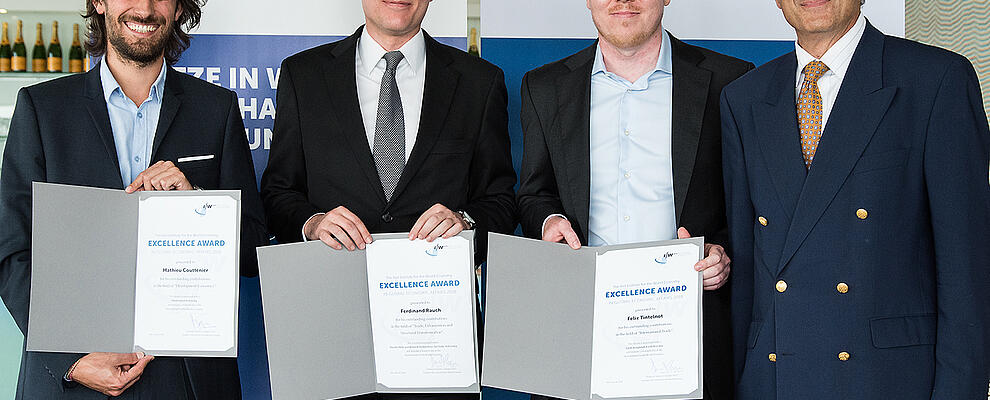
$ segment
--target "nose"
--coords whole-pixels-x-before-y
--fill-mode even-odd
[[[140,18],[146,18],[154,14],[154,2],[157,0],[134,0],[132,2],[131,13]]]

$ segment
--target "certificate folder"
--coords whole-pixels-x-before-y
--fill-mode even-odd
[[[103,189],[35,182],[33,186],[32,267],[30,306],[26,347],[28,351],[80,353],[103,352],[125,353],[143,351],[152,355],[195,357],[237,357],[236,334],[233,347],[224,351],[164,351],[143,349],[135,346],[136,261],[138,250],[138,217],[141,202],[149,198],[175,196],[229,196],[237,202],[239,217],[240,191],[183,191],[126,193],[121,190]],[[236,284],[238,280],[236,264],[232,278]],[[234,328],[238,320],[235,311]]]
[[[259,269],[271,385],[273,399],[333,399],[371,393],[479,393],[478,378],[472,386],[455,388],[426,388],[414,389],[385,387],[377,382],[370,306],[366,251],[333,250],[319,240],[258,248]],[[460,233],[472,246],[465,267],[473,270],[473,231]],[[407,234],[373,234],[375,240],[407,238]],[[476,321],[474,321],[474,348],[478,349]],[[475,351],[475,375],[478,369],[477,351]]]
[[[491,233],[489,237],[482,382],[484,386],[574,400],[603,399],[591,393],[596,279],[596,256],[611,251],[686,243],[697,245],[703,254],[703,238],[598,247],[583,247],[576,251],[566,245]],[[698,369],[698,388],[695,393],[673,396],[628,397],[623,399],[701,399],[702,395],[700,337],[699,336]],[[700,311],[701,298],[699,290],[698,301]],[[699,335],[701,319],[699,314]]]

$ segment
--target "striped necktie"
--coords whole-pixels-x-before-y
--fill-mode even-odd
[[[808,64],[803,70],[804,79],[797,103],[797,114],[801,138],[803,156],[806,164],[806,168],[810,169],[823,129],[823,106],[822,97],[818,85],[818,81],[829,69],[823,62],[815,60]]]

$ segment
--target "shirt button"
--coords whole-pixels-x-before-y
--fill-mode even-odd
[[[631,217],[630,219],[630,216],[626,215],[628,216],[624,216],[624,220],[626,221],[630,221]]]
[[[135,156],[134,159],[135,162],[140,162],[141,160],[142,159],[138,156]]]
[[[627,172],[624,175],[625,178],[627,179],[631,178],[631,173]]]
[[[143,118],[143,113],[139,112],[137,114],[138,119],[139,118]]]
[[[629,131],[631,130],[627,129],[624,132],[625,136],[629,136],[631,132]]]

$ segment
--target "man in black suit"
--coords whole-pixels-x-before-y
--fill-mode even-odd
[[[664,31],[661,22],[664,8],[670,0],[587,0],[600,38],[595,44],[571,56],[527,73],[522,83],[522,121],[524,133],[524,152],[518,197],[524,233],[530,237],[569,244],[572,248],[690,237],[691,233],[706,236],[706,257],[694,267],[704,274],[704,399],[732,399],[732,371],[728,288],[720,289],[728,278],[730,261],[725,253],[727,234],[722,177],[718,96],[723,86],[753,68],[751,64],[681,42]]]
[[[189,45],[189,37],[182,29],[196,26],[202,13],[196,0],[143,1],[94,0],[86,4],[89,29],[88,51],[95,56],[104,56],[104,61],[88,72],[21,89],[10,127],[0,182],[0,284],[0,295],[22,332],[27,335],[31,273],[31,182],[49,182],[134,191],[212,189],[242,190],[241,274],[257,275],[255,247],[268,241],[250,153],[234,93],[175,71],[169,67]],[[109,353],[76,354],[25,352],[22,359],[16,399],[94,399],[112,397],[149,399],[240,399],[240,388],[236,359],[181,358]]]
[[[360,250],[372,241],[370,233],[409,232],[409,239],[433,239],[453,236],[465,229],[477,229],[477,262],[483,260],[486,232],[512,232],[516,223],[513,196],[514,174],[507,131],[506,90],[502,71],[489,63],[437,42],[420,28],[430,0],[412,0],[401,3],[379,0],[362,0],[367,24],[348,38],[296,54],[283,61],[277,96],[277,116],[268,166],[263,175],[261,190],[270,229],[281,243],[320,239],[334,249]]]

